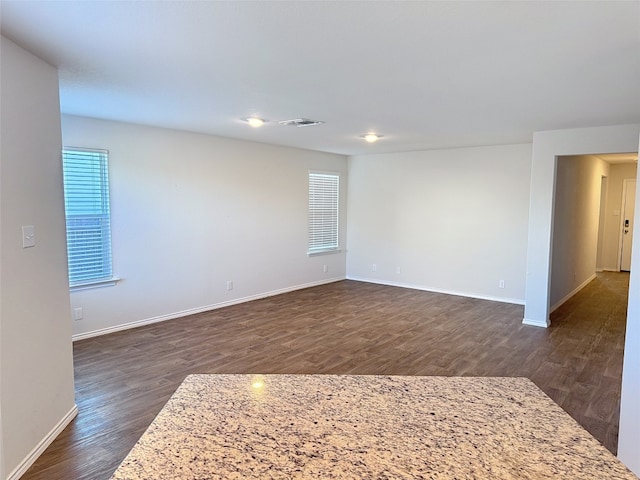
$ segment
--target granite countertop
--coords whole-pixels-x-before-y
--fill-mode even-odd
[[[637,479],[630,471],[527,378],[298,375],[189,375],[177,390],[114,474],[111,480],[158,479],[265,479],[273,478],[348,479]]]

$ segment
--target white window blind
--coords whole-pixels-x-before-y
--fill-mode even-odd
[[[112,278],[111,242],[108,173],[108,152],[104,150],[94,150],[71,148],[64,148],[63,153],[63,170],[69,276],[70,287],[101,282]]]
[[[338,249],[338,234],[339,174],[331,173],[325,173],[309,172],[309,239],[308,250],[309,254],[326,252]]]

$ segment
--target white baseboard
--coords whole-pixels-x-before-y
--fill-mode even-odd
[[[78,409],[75,404],[73,407],[58,423],[38,444],[16,468],[11,472],[7,478],[7,480],[19,480],[22,475],[28,470],[56,438],[76,416],[78,413]]]
[[[103,335],[169,320],[217,309],[238,304],[273,296],[294,291],[344,280],[346,277],[335,277],[305,284],[293,286],[249,296],[218,303],[190,309],[150,318],[139,320],[105,328],[78,334],[72,335],[72,341],[76,341]]]
[[[406,284],[397,282],[383,281],[368,278],[347,276],[347,279],[351,280],[390,286],[413,289],[435,293],[440,293],[449,295],[493,301],[497,302],[524,305],[524,300],[504,297],[496,297],[473,293],[441,289],[417,285]]]
[[[594,273],[586,280],[572,291],[560,300],[553,305],[550,309],[550,314],[557,309],[563,304],[567,302],[569,299],[575,295],[581,290],[587,286],[590,282],[596,278],[596,273]]]
[[[532,326],[544,328],[548,328],[550,326],[550,322],[547,318],[547,320],[541,320],[529,319],[525,317],[522,322],[522,324]]]

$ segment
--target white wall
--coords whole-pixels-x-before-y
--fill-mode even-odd
[[[598,245],[602,177],[609,175],[609,165],[595,156],[561,156],[557,161],[557,175],[555,191],[555,203],[552,256],[552,268],[550,301],[553,309],[568,299],[595,277]]]
[[[270,294],[345,278],[345,250],[337,254],[307,257],[308,219],[308,173],[310,169],[341,172],[341,204],[340,245],[345,245],[346,231],[347,157],[171,130],[71,116],[62,116],[63,143],[67,146],[95,147],[109,149],[114,274],[123,278],[116,286],[75,292],[71,294],[72,307],[83,307],[84,319],[72,323],[77,338],[133,324],[141,324],[204,310]],[[227,291],[227,281],[233,281],[233,291]]]
[[[635,248],[632,252],[628,310],[622,384],[618,457],[640,478],[640,457],[639,453],[640,437],[640,258],[639,249]],[[640,195],[636,195],[634,227],[634,239],[640,239]]]
[[[0,298],[1,336],[1,374],[2,442],[5,474],[16,479],[75,414],[69,298],[68,294],[62,178],[60,156],[61,145],[57,70],[0,36],[1,48],[1,151],[0,208],[1,221],[0,274],[2,278]],[[22,249],[21,225],[35,225],[36,247]]]
[[[531,145],[513,145],[357,156],[350,157],[348,211],[348,246],[347,269],[349,278],[482,298],[521,303],[524,298],[524,290]],[[499,288],[499,280],[504,280],[505,288]],[[374,263],[378,271],[371,271]]]
[[[608,181],[607,196],[607,204],[605,214],[605,222],[603,244],[603,270],[619,271],[620,236],[621,232],[623,181],[625,179],[635,179],[637,175],[637,166],[634,162],[633,164],[617,164],[611,165]]]
[[[604,153],[626,153],[636,151],[640,125],[614,126],[540,132],[535,132],[532,152],[530,202],[528,236],[524,324],[549,326],[551,261],[551,250],[556,170],[556,156]]]
[[[4,462],[4,450],[3,439],[2,430],[3,432],[2,426],[1,413],[2,409],[1,402],[0,404],[0,479],[5,479],[6,477],[6,473]]]

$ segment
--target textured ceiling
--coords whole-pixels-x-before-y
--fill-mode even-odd
[[[254,2],[0,1],[1,33],[60,69],[61,110],[65,113],[167,127],[344,154],[353,154],[530,142],[534,131],[640,122],[640,2],[464,2],[338,1]],[[276,121],[301,117],[325,121],[323,125],[303,128],[279,126]],[[239,120],[254,113],[271,121],[255,130]],[[377,144],[367,144],[358,136],[371,130],[385,135]]]

